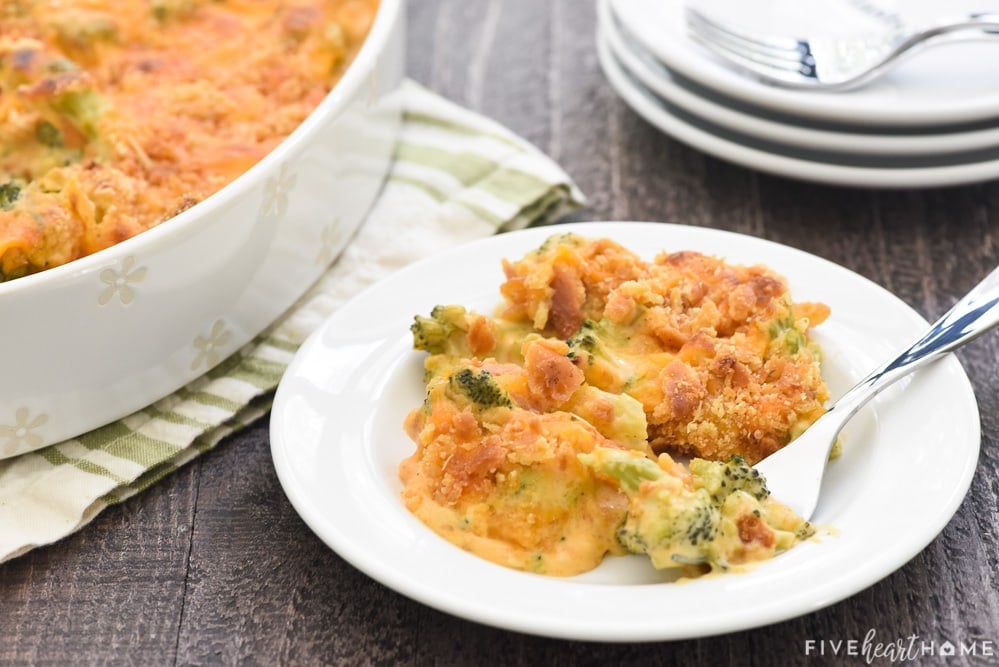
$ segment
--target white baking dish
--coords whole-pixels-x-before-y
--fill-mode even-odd
[[[312,284],[360,226],[388,171],[401,113],[395,92],[404,75],[404,0],[382,0],[369,36],[336,87],[300,127],[263,160],[220,191],[167,222],[108,249],[59,267],[0,284],[0,459],[67,439],[132,413],[188,383],[251,340],[278,317]]]

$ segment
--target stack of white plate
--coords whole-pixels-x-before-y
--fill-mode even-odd
[[[999,43],[978,42],[950,44],[925,51],[864,88],[846,92],[801,91],[771,86],[735,71],[690,38],[685,28],[684,0],[600,0],[598,46],[601,65],[613,88],[637,113],[669,135],[711,155],[758,170],[794,178],[841,185],[899,188],[954,185],[999,178]],[[727,21],[765,22],[775,3],[737,2],[727,4]],[[823,11],[830,3],[795,3]],[[906,6],[938,4],[909,0]]]

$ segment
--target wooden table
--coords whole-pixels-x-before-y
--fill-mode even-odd
[[[531,664],[815,664],[806,651],[806,641],[862,639],[870,628],[886,641],[916,635],[927,641],[986,641],[999,653],[999,335],[992,334],[958,352],[979,400],[983,434],[981,461],[967,498],[943,533],[909,563],[874,586],[817,613],[764,628],[711,638],[655,644],[621,645],[551,640],[485,627],[446,615],[396,594],[346,564],[309,531],[287,501],[270,462],[267,419],[223,442],[213,451],[145,493],[107,511],[75,535],[0,566],[0,662],[74,664]],[[887,288],[932,320],[999,262],[999,182],[955,188],[885,191],[828,187],[771,177],[713,159],[668,138],[638,118],[616,97],[598,68],[594,47],[594,2],[517,0],[419,0],[410,6],[409,72],[415,79],[459,103],[484,112],[535,143],[569,171],[589,197],[588,207],[572,217],[579,220],[620,219],[673,221],[752,234],[793,246],[837,262]]]

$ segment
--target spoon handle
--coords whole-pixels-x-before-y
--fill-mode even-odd
[[[932,325],[930,329],[898,356],[879,367],[837,401],[833,409],[842,413],[844,419],[848,418],[882,390],[918,368],[942,356],[991,329],[999,324],[999,268],[996,268]]]

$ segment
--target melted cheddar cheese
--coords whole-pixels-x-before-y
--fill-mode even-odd
[[[813,534],[813,527],[772,498],[752,464],[788,443],[822,414],[828,395],[809,330],[829,314],[825,305],[793,302],[784,279],[763,266],[738,266],[695,252],[661,253],[650,263],[610,240],[569,235],[556,235],[518,261],[504,261],[503,302],[495,318],[472,312],[459,305],[441,306],[413,321],[414,347],[430,353],[425,362],[426,400],[408,415],[405,426],[417,449],[400,466],[404,503],[424,523],[457,546],[509,567],[553,575],[572,575],[594,568],[607,554],[645,553],[656,568],[679,568],[690,575],[766,560]],[[665,452],[693,457],[689,471]]]
[[[331,89],[367,34],[377,8],[377,0],[154,0],[124,3],[107,0],[13,0],[0,6],[0,281],[62,264],[119,242],[178,214],[224,186],[267,154],[305,119]]]
[[[500,287],[505,299],[503,318],[530,323],[540,333],[568,339],[575,359],[590,384],[610,392],[630,394],[646,407],[650,444],[657,450],[721,461],[738,454],[753,464],[787,444],[822,414],[829,393],[820,373],[820,353],[809,337],[809,330],[830,314],[827,305],[792,302],[785,279],[766,267],[731,265],[719,258],[689,251],[659,253],[650,263],[610,240],[567,236],[555,237],[518,261],[504,263],[507,280]]]

